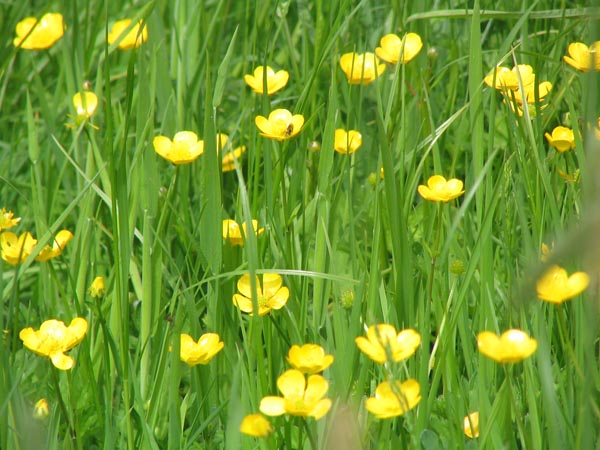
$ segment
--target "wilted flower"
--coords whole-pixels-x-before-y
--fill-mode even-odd
[[[383,60],[392,64],[395,64],[399,62],[402,64],[409,62],[421,51],[423,44],[419,35],[415,33],[407,33],[401,38],[394,34],[388,34],[382,37],[380,41],[381,46],[376,48],[375,51],[376,55]]]
[[[21,221],[21,217],[13,218],[14,214],[12,211],[8,211],[3,207],[0,211],[0,231],[11,228],[17,225]]]
[[[464,433],[467,437],[471,439],[479,437],[479,413],[480,412],[476,411],[469,414],[463,418],[463,429]]]
[[[46,13],[39,21],[34,17],[28,17],[19,22],[16,27],[16,36],[13,41],[14,46],[30,50],[39,50],[49,48],[57,42],[64,34],[63,16],[59,13]]]
[[[122,36],[131,23],[131,19],[123,19],[114,23],[107,37],[108,43],[111,45],[119,41],[118,48],[122,50],[127,50],[138,47],[148,40],[148,30],[146,24],[141,20],[130,29],[125,36]],[[140,28],[142,29],[140,33]]]
[[[287,302],[289,295],[289,289],[282,285],[282,278],[279,274],[273,273],[266,273],[262,275],[262,281],[257,275],[256,280],[257,301],[259,310],[258,315],[262,316],[268,313],[273,309],[277,310],[283,308]],[[253,315],[253,307],[252,292],[249,274],[245,274],[237,281],[237,287],[240,294],[233,294],[233,303],[243,312]]]
[[[304,123],[304,117],[299,114],[292,115],[292,113],[285,109],[277,109],[270,112],[268,119],[263,116],[256,116],[255,123],[261,135],[264,137],[281,141],[291,138],[299,133]]]
[[[204,365],[208,364],[219,351],[224,347],[224,343],[220,340],[220,336],[215,333],[206,333],[201,336],[196,343],[190,335],[183,333],[180,336],[180,360],[191,366],[200,364]]]
[[[435,175],[428,178],[427,186],[423,185],[418,185],[418,193],[426,200],[437,202],[447,202],[460,196],[464,193],[463,182],[457,179],[452,179],[446,180],[443,176]]]
[[[48,357],[52,362],[54,366],[61,370],[66,370],[71,369],[74,365],[74,361],[71,357],[63,354],[80,343],[87,332],[88,324],[84,318],[74,318],[68,327],[61,321],[53,319],[45,321],[41,325],[39,330],[35,330],[31,327],[25,328],[20,331],[19,336],[26,348],[41,356]]]
[[[305,344],[301,346],[293,345],[289,350],[287,360],[292,367],[306,374],[315,374],[323,371],[333,363],[334,357],[325,353],[325,350],[320,345],[314,344]]]
[[[222,221],[222,231],[223,239],[228,240],[231,245],[238,246],[243,246],[246,237],[246,233],[247,227],[245,222],[243,222],[241,227],[236,221],[230,219],[226,219]],[[259,235],[264,232],[264,228],[258,228],[258,220],[252,220],[252,224],[253,230],[255,235]]]
[[[536,286],[538,297],[542,300],[557,304],[560,304],[575,297],[585,290],[589,284],[589,276],[584,272],[576,272],[569,276],[564,268],[554,265],[549,268],[537,282]]]
[[[534,353],[537,348],[537,341],[521,330],[517,329],[509,329],[499,336],[492,332],[486,331],[479,333],[477,337],[478,350],[484,355],[500,363],[511,363],[518,362],[528,357]]]
[[[266,396],[261,400],[259,408],[262,413],[271,416],[278,416],[286,413],[294,416],[311,417],[319,419],[327,413],[332,405],[332,401],[328,398],[324,398],[328,390],[328,382],[320,375],[312,375],[306,380],[304,375],[299,370],[291,369],[282,374],[277,381],[277,385],[284,397],[270,396]]]
[[[24,262],[31,253],[38,242],[28,231],[18,236],[9,231],[3,233],[0,236],[1,258],[10,264],[15,265]],[[69,230],[61,230],[56,236],[53,242],[52,246],[47,245],[43,248],[35,259],[37,261],[46,261],[61,255],[63,250],[68,242],[72,239],[73,235]]]
[[[168,138],[164,136],[156,136],[153,141],[155,152],[165,159],[176,165],[190,163],[200,156],[204,151],[204,141],[198,139],[197,135],[193,132],[189,131],[181,131],[176,133],[172,141]]]
[[[240,426],[240,432],[250,436],[259,437],[266,437],[274,430],[271,424],[265,417],[260,414],[249,414],[244,417]]]
[[[351,154],[355,152],[359,149],[362,144],[362,137],[361,133],[355,130],[351,130],[347,131],[343,129],[336,129],[335,132],[334,148],[336,152],[343,154]]]
[[[74,95],[72,101],[77,113],[76,120],[77,123],[80,123],[92,117],[96,110],[98,105],[98,98],[95,93],[88,91],[84,91],[83,93],[79,92]]]
[[[359,349],[375,362],[382,364],[388,361],[388,357],[393,361],[398,362],[406,359],[413,355],[421,342],[421,337],[419,333],[412,329],[407,329],[397,332],[394,326],[387,324],[380,324],[376,325],[372,325],[367,329],[367,338],[360,336],[355,338],[355,342]]]
[[[90,286],[88,290],[89,293],[92,298],[99,298],[103,296],[105,292],[105,282],[103,277],[101,276],[97,276],[93,281]]]
[[[521,65],[514,66],[512,70],[505,67],[499,66],[490,72],[484,79],[484,81],[488,86],[493,87],[499,90],[518,90],[521,85],[525,87],[533,85],[535,81],[535,75],[531,66],[524,64],[519,64]],[[521,83],[519,85],[519,78]]]
[[[45,419],[49,414],[49,406],[47,400],[44,398],[40,398],[36,403],[34,407],[33,414],[34,418],[39,419]]]
[[[375,392],[375,397],[371,397],[366,400],[366,409],[380,419],[390,418],[402,415],[409,410],[414,408],[421,401],[420,388],[419,383],[414,379],[409,379],[402,383],[396,380],[391,383],[386,381],[383,382],[378,385]]]
[[[341,68],[346,75],[349,83],[352,84],[360,84],[367,85],[372,82],[385,71],[385,64],[380,63],[374,53],[368,52],[361,54],[351,52],[341,56],[340,63]]]
[[[266,78],[267,95],[270,95],[282,89],[287,84],[289,77],[289,73],[283,69],[276,72],[269,66],[259,66],[254,69],[253,75],[245,74],[244,79],[247,85],[250,86],[253,91],[260,94],[264,94],[264,79]]]
[[[586,72],[592,69],[600,72],[600,41],[597,41],[588,46],[580,42],[575,42],[568,45],[568,52],[569,56],[563,56],[564,61],[576,69],[580,71]]]
[[[566,127],[560,126],[556,126],[552,131],[552,135],[547,132],[544,135],[548,141],[550,145],[556,149],[557,151],[562,153],[571,150],[575,148],[575,142],[574,133],[572,129]]]

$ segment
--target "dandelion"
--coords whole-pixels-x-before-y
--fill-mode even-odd
[[[553,129],[551,134],[547,132],[544,135],[548,141],[551,146],[555,148],[558,152],[562,153],[571,150],[575,148],[575,142],[574,133],[572,129],[562,126],[558,126]]]
[[[0,231],[11,228],[17,225],[21,221],[21,217],[13,218],[14,214],[12,211],[8,211],[3,207],[0,211]]]
[[[584,272],[576,272],[568,276],[567,272],[564,268],[554,265],[549,268],[537,282],[536,286],[537,290],[537,294],[540,299],[551,303],[560,304],[575,297],[585,290],[589,284],[589,276]]]
[[[407,33],[401,38],[394,34],[388,34],[382,37],[380,41],[380,46],[375,49],[376,55],[381,59],[389,63],[394,64],[400,63],[403,64],[410,62],[421,50],[423,45],[420,36],[415,33]]]
[[[325,350],[320,345],[314,344],[305,344],[301,346],[293,345],[289,350],[287,360],[292,367],[303,373],[310,374],[318,373],[323,371],[333,363],[334,357],[325,353]]]
[[[273,430],[272,424],[263,416],[260,414],[249,414],[244,417],[240,426],[240,432],[250,436],[257,437],[265,437],[269,435]]]
[[[243,76],[247,85],[255,92],[259,94],[264,94],[264,84],[266,79],[267,94],[270,95],[280,90],[286,86],[289,78],[289,73],[283,69],[276,72],[269,66],[260,66],[255,68],[252,75],[247,74]]]
[[[123,36],[127,29],[132,23],[131,19],[123,19],[114,23],[107,37],[108,44],[112,45],[118,42],[118,48],[121,50],[127,50],[138,47],[148,40],[148,30],[146,24],[141,20],[136,24]]]
[[[247,235],[246,233],[247,229],[245,221],[243,222],[241,227],[236,221],[230,219],[226,219],[222,221],[222,231],[223,239],[228,240],[231,245],[236,246],[243,246]],[[264,228],[258,228],[258,220],[252,220],[252,227],[255,235],[259,235],[264,232]]]
[[[463,418],[463,432],[468,438],[473,439],[479,437],[479,413],[480,412],[476,411],[469,414]]]
[[[31,50],[40,50],[52,47],[64,34],[65,27],[63,23],[63,16],[59,13],[46,13],[39,21],[34,17],[28,17],[19,22],[16,27],[16,36],[13,41],[14,46],[24,49]]]
[[[45,419],[49,414],[49,406],[47,400],[44,398],[42,398],[38,400],[34,406],[33,413],[34,418],[39,419]]]
[[[409,379],[404,382],[394,381],[392,383],[385,381],[378,385],[375,392],[375,397],[371,397],[366,400],[366,409],[380,419],[385,419],[399,416],[412,409],[419,403],[421,399],[419,383],[414,379]]]
[[[154,137],[153,144],[156,153],[165,159],[176,165],[191,163],[201,155],[204,151],[204,141],[198,139],[197,135],[193,132],[189,131],[180,131],[174,135],[173,140],[161,135]]]
[[[600,71],[600,41],[596,41],[588,47],[586,44],[579,42],[575,42],[568,45],[568,55],[562,56],[565,62],[579,71],[586,72],[591,70]]]
[[[455,178],[447,180],[442,176],[438,175],[434,175],[428,179],[427,186],[423,185],[418,185],[418,193],[425,199],[434,202],[447,202],[461,196],[464,192],[462,180],[454,179]]]
[[[272,309],[277,310],[283,308],[287,302],[289,295],[289,289],[282,285],[282,278],[279,274],[273,273],[266,273],[262,275],[262,281],[257,275],[256,280],[257,301],[259,310],[258,311],[259,317],[269,313]],[[245,274],[238,280],[237,285],[239,294],[233,294],[233,303],[242,311],[251,315],[254,313],[253,307],[251,283],[249,274]]]
[[[362,144],[362,137],[361,133],[355,130],[351,130],[347,131],[343,129],[336,129],[335,131],[334,148],[336,152],[343,154],[351,154],[355,152],[359,149]]]
[[[38,241],[28,232],[23,233],[19,236],[9,231],[0,234],[0,253],[3,260],[13,265],[19,264],[25,261],[32,252]],[[69,230],[61,230],[56,236],[53,242],[52,246],[47,245],[43,248],[35,259],[37,261],[46,261],[60,256],[67,243],[72,239],[73,235]]]
[[[367,338],[360,336],[355,338],[355,342],[359,349],[371,359],[376,362],[382,364],[388,361],[389,357],[393,362],[398,362],[406,359],[413,355],[421,342],[421,337],[419,333],[412,329],[407,329],[397,332],[394,326],[387,324],[379,324],[377,325],[372,325],[367,329]]]
[[[219,351],[224,347],[224,343],[220,340],[220,336],[215,333],[206,333],[201,336],[196,343],[189,334],[182,333],[180,336],[180,359],[190,366],[194,366],[200,364],[204,365],[208,364]]]
[[[261,400],[259,408],[262,413],[271,416],[278,416],[283,414],[287,414],[304,417],[313,417],[318,420],[325,415],[331,407],[332,401],[328,398],[324,398],[328,390],[328,382],[320,375],[310,375],[307,380],[301,372],[295,369],[290,369],[282,374],[277,381],[277,387],[284,397],[272,396],[266,396]]]
[[[88,292],[92,298],[99,298],[103,296],[105,292],[105,281],[103,277],[101,276],[97,276],[93,281],[90,286],[88,290]]]
[[[371,83],[381,75],[385,70],[385,64],[380,63],[374,53],[368,52],[361,54],[352,52],[341,55],[340,62],[340,66],[348,80],[349,84],[360,84],[367,85]]]
[[[293,114],[289,111],[285,109],[276,109],[271,112],[268,118],[258,115],[255,119],[255,123],[261,135],[267,138],[282,141],[293,137],[299,133],[304,123],[304,117],[299,114]]]
[[[518,362],[532,355],[537,350],[537,341],[521,330],[517,329],[511,329],[504,332],[501,336],[489,331],[485,331],[478,334],[477,339],[478,350],[484,355],[500,363],[513,363]]]
[[[48,357],[54,366],[61,370],[70,370],[75,364],[74,359],[64,353],[77,345],[83,340],[88,328],[88,324],[86,320],[78,317],[72,320],[68,327],[61,321],[53,319],[47,320],[42,323],[39,330],[35,330],[31,327],[25,328],[20,331],[19,336],[26,348],[41,356]]]

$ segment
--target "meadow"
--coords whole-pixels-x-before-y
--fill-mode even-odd
[[[600,450],[600,233],[600,56],[600,3],[568,0],[506,1],[283,0],[25,1],[0,1],[0,393],[0,450],[358,449],[521,449]]]

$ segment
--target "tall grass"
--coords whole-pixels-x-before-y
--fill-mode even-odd
[[[600,94],[598,73],[578,73],[561,59],[570,42],[598,40],[600,9],[580,2],[404,2],[361,0],[105,2],[64,0],[39,6],[30,2],[3,2],[0,12],[0,204],[22,218],[16,232],[32,231],[42,249],[64,227],[75,234],[61,256],[47,262],[1,263],[0,449],[220,449],[255,448],[600,449],[598,241],[598,141],[586,124],[598,124]],[[285,358],[291,344],[320,343],[336,360],[325,373],[333,406],[324,418],[271,417],[275,432],[262,440],[239,433],[242,417],[258,411],[262,397],[279,394],[276,380],[289,366]],[[384,34],[419,33],[425,47],[410,64],[391,66],[371,85],[350,85],[338,64],[342,53],[373,51]],[[18,331],[54,318],[68,322],[79,316],[89,320],[86,338],[71,352],[77,364],[66,373],[23,347]],[[553,83],[545,109],[531,104],[521,118],[482,79],[498,63],[508,67],[530,63],[538,79]],[[402,364],[376,365],[357,349],[354,339],[377,322],[417,330],[423,340],[415,355]],[[240,276],[259,273],[279,272],[291,294],[286,306],[265,316],[242,314],[232,302]],[[538,340],[538,351],[523,362],[503,366],[478,353],[476,337],[481,330],[501,331],[519,327]],[[376,419],[364,404],[382,380],[410,378],[420,382],[422,399],[416,408],[395,419]],[[592,281],[585,293],[559,307],[539,301],[534,290],[537,278],[553,263],[589,273]],[[27,51],[11,45],[18,21],[50,11],[62,13],[67,27],[63,38],[48,50]],[[192,130],[204,140],[205,152],[192,164],[174,166],[154,153],[152,138]],[[279,143],[260,136],[253,119],[280,107],[305,116],[305,125],[297,137]],[[207,332],[218,333],[226,346],[209,364],[190,367],[180,361],[180,333],[197,337]],[[112,23],[124,17],[147,22],[150,39],[136,50],[123,51],[105,42]],[[264,64],[291,72],[288,86],[272,96],[255,94],[244,84],[243,75]],[[464,180],[466,194],[447,204],[427,203],[416,192],[435,173]],[[75,113],[70,99],[88,83],[101,101],[90,122],[67,128]],[[248,148],[237,171],[222,173],[215,133],[228,133],[231,142]],[[234,247],[222,238],[221,221],[227,217],[250,226],[256,218],[265,232],[248,236],[243,247]],[[353,155],[334,152],[335,128],[360,130],[364,145]],[[543,136],[559,124],[575,129],[576,148],[558,154]],[[480,437],[469,440],[463,433],[463,416],[477,409],[481,416]],[[106,278],[106,295],[92,299],[87,289],[96,275]],[[46,419],[33,418],[34,403],[46,397],[50,413]],[[540,260],[542,242],[555,247],[546,263]],[[565,181],[558,171],[580,175],[576,181]]]

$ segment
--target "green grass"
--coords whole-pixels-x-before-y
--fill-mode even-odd
[[[37,263],[32,256],[16,267],[0,261],[0,326],[5,332],[0,340],[0,448],[5,449],[398,449],[600,449],[600,403],[598,255],[600,145],[586,128],[600,116],[599,74],[577,72],[562,61],[569,43],[598,41],[600,10],[584,2],[552,1],[407,2],[362,0],[105,2],[64,0],[36,9],[28,1],[0,3],[0,204],[23,219],[14,232],[32,231],[42,249],[64,227],[75,235],[59,258]],[[334,405],[322,420],[284,416],[270,419],[275,432],[259,440],[239,433],[242,417],[257,412],[262,397],[279,394],[276,380],[289,366],[285,358],[291,344],[320,343],[336,360],[324,373]],[[383,34],[418,32],[425,46],[408,65],[391,66],[371,85],[350,85],[338,63],[342,53],[373,51]],[[69,353],[77,360],[73,370],[61,371],[23,346],[18,331],[54,318],[68,323],[77,316],[86,318],[90,326],[84,340]],[[511,68],[516,63],[531,64],[539,81],[553,82],[545,110],[533,105],[519,118],[482,79],[497,63]],[[378,322],[419,331],[422,345],[405,363],[378,365],[360,352],[353,339]],[[262,317],[242,314],[231,301],[240,275],[279,272],[291,294],[285,308]],[[365,402],[382,380],[417,378],[423,396],[417,407],[398,418],[380,420],[366,410]],[[481,330],[501,331],[519,327],[539,341],[536,353],[522,362],[502,366],[478,353],[476,337]],[[592,280],[585,293],[559,307],[536,299],[535,280],[554,262],[572,271],[587,270]],[[48,50],[28,51],[12,46],[17,21],[50,11],[64,14],[66,35]],[[159,134],[171,137],[181,130],[195,131],[205,142],[205,153],[192,163],[176,167],[154,153],[152,139]],[[263,138],[253,119],[281,107],[306,118],[300,135],[281,143]],[[209,364],[189,367],[179,359],[179,333],[197,338],[205,332],[218,333],[226,346]],[[144,19],[149,27],[149,40],[136,50],[122,51],[105,43],[112,22],[123,18]],[[291,72],[287,87],[272,96],[254,94],[242,78],[264,63]],[[446,204],[427,203],[416,191],[434,173],[463,180],[466,194]],[[91,126],[65,127],[75,113],[70,99],[88,82],[100,101]],[[248,223],[256,218],[265,232],[248,238],[244,247],[232,247],[222,239],[221,222],[225,217]],[[227,133],[235,146],[247,145],[239,170],[221,173],[215,133]],[[335,128],[359,129],[364,143],[354,155],[344,156],[333,151]],[[559,124],[576,130],[576,149],[558,154],[543,136]],[[463,436],[462,417],[475,409],[482,415],[479,439]],[[107,280],[106,296],[93,300],[86,290],[98,274]],[[51,411],[46,419],[33,418],[33,404],[46,397]],[[555,244],[548,262],[540,261],[541,243]],[[578,182],[566,182],[557,171],[580,174]]]

